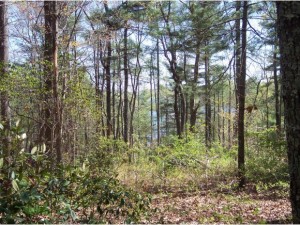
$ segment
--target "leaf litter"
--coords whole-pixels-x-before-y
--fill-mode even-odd
[[[188,223],[194,224],[195,223],[215,223],[219,224],[230,223],[274,223],[278,224],[283,223],[291,223],[291,209],[290,202],[286,194],[280,194],[269,191],[260,192],[260,193],[248,187],[241,191],[235,190],[226,191],[215,189],[208,189],[188,192],[188,191],[177,190],[157,192],[153,194],[153,199],[151,205],[152,212],[148,217],[143,219],[141,223],[169,224]]]

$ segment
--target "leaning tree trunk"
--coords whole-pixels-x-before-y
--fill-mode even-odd
[[[290,194],[292,210],[293,223],[300,224],[300,113],[299,115],[300,109],[300,2],[292,1],[283,1],[281,2],[277,2],[278,28],[280,52],[280,60],[282,80],[282,95],[284,103],[284,114],[285,118],[288,156],[290,179]]]

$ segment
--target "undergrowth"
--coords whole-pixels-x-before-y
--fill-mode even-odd
[[[167,143],[151,148],[147,146],[141,147],[133,151],[134,161],[129,163],[125,160],[122,165],[118,167],[118,178],[124,183],[138,190],[162,191],[172,188],[178,188],[187,190],[191,190],[207,188],[213,186],[223,188],[237,188],[237,147],[235,146],[229,149],[216,142],[212,143],[210,150],[200,141],[192,136],[188,136],[188,138],[180,139],[173,136],[168,139]],[[247,182],[254,186],[257,191],[273,189],[283,190],[281,191],[287,194],[288,186],[288,171],[286,149],[285,143],[283,139],[277,132],[275,128],[271,128],[260,132],[252,133],[248,133],[248,140],[246,148],[246,172]]]
[[[150,196],[141,194],[126,186],[121,184],[114,173],[111,165],[113,161],[112,153],[108,151],[110,146],[106,144],[101,146],[103,139],[99,140],[97,147],[90,151],[83,157],[79,157],[76,162],[65,165],[56,165],[53,169],[53,162],[44,145],[33,147],[29,153],[20,148],[21,136],[18,131],[18,127],[16,127],[15,132],[11,134],[13,144],[12,149],[13,155],[6,158],[0,157],[0,223],[114,223],[127,223],[138,222],[141,215],[145,216],[149,208]],[[118,143],[113,143],[114,146]]]

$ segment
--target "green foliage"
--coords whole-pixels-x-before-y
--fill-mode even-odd
[[[30,152],[25,152],[18,149],[21,141],[16,132],[13,138],[13,142],[19,144],[13,146],[14,156],[11,164],[8,168],[1,157],[1,174],[8,174],[8,176],[0,176],[0,223],[57,223],[78,222],[93,223],[116,222],[137,222],[140,216],[148,209],[150,198],[140,194],[122,185],[115,177],[113,173],[109,173],[104,167],[110,168],[107,157],[101,158],[110,147],[119,145],[116,143],[107,141],[95,151],[91,150],[83,160],[71,166],[59,166],[53,170],[47,155],[44,145],[33,147]],[[21,130],[17,126],[14,130]]]
[[[269,182],[274,183],[283,181],[287,183],[288,177],[288,170],[286,144],[282,135],[277,132],[275,127],[274,127],[258,132],[249,132],[247,135],[251,137],[250,143],[252,145],[248,147],[247,156],[247,166],[248,175],[249,179],[258,182]]]
[[[175,136],[168,136],[159,147],[152,148],[142,148],[140,145],[139,149],[135,149],[135,158],[134,163],[130,164],[125,163],[118,169],[119,175],[118,177],[124,182],[138,189],[148,187],[158,188],[159,189],[163,187],[167,188],[176,187],[182,187],[190,189],[198,188],[210,182],[219,181],[224,181],[224,178],[229,178],[234,175],[234,171],[236,170],[236,164],[235,159],[236,153],[223,148],[221,145],[213,144],[211,149],[208,150],[195,134],[188,134],[186,137],[181,139]]]
[[[199,142],[195,139],[191,139],[188,141],[185,139],[180,139],[175,136],[169,136],[169,144],[160,146],[150,155],[150,159],[161,165],[165,169],[169,170],[175,167],[189,167],[194,168],[198,167],[201,163],[201,159],[205,158],[205,148],[203,143]]]

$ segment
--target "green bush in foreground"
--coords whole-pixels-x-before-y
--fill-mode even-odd
[[[147,211],[150,201],[149,197],[142,195],[119,183],[114,174],[107,169],[108,162],[106,157],[103,157],[103,149],[99,148],[92,151],[83,159],[71,166],[59,166],[53,169],[53,162],[50,162],[44,145],[34,147],[29,153],[18,149],[19,144],[14,144],[12,148],[14,153],[11,164],[7,166],[1,154],[0,157],[0,223],[65,223],[69,222],[90,223],[102,223],[137,222],[142,214]],[[18,143],[18,135],[12,135],[13,141]]]

